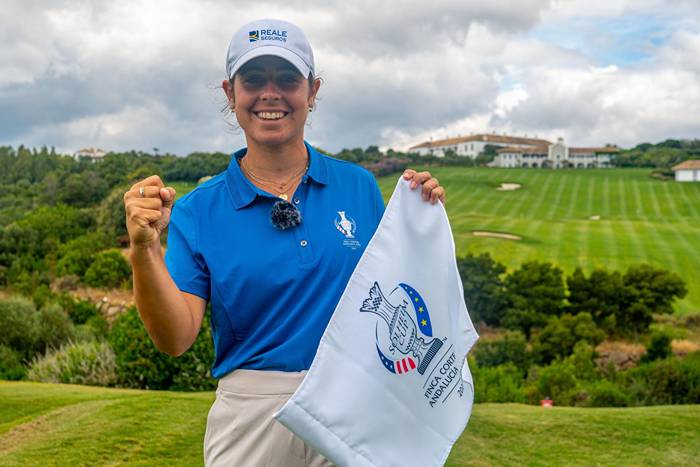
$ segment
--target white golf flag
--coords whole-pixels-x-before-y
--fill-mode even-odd
[[[400,179],[377,230],[356,267],[326,329],[309,372],[296,392],[274,417],[284,425],[339,466],[436,466],[444,464],[454,443],[464,430],[471,412],[473,400],[473,383],[466,359],[467,352],[478,339],[465,305],[462,285],[456,265],[454,242],[445,210],[441,203],[433,205],[422,200],[419,189],[410,190],[408,181]]]

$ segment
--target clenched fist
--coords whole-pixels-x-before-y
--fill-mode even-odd
[[[171,187],[165,187],[159,176],[154,175],[134,184],[124,195],[127,228],[132,246],[146,247],[155,244],[159,244],[160,235],[169,223],[172,207],[175,197],[175,190]]]

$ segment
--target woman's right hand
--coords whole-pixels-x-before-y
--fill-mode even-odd
[[[176,193],[173,187],[165,187],[162,181],[158,175],[154,175],[134,184],[124,195],[127,229],[132,247],[148,247],[154,244],[159,244],[161,234],[169,224],[171,212]]]

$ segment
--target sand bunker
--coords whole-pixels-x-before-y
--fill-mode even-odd
[[[522,239],[522,238],[516,235],[511,234],[507,233],[496,232],[484,231],[471,231],[472,235],[479,237],[485,237],[498,238],[518,241]]]
[[[497,190],[502,191],[514,191],[522,187],[520,186],[522,185],[515,183],[501,183],[501,184],[497,189]]]

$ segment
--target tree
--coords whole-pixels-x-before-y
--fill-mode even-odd
[[[86,283],[95,287],[112,287],[114,288],[122,286],[129,278],[131,273],[131,269],[129,264],[119,250],[115,249],[111,249],[100,252],[96,255],[94,261],[86,272],[84,278]]]
[[[499,326],[507,308],[508,302],[501,276],[506,272],[505,266],[493,260],[487,252],[476,256],[470,253],[465,257],[457,259],[458,269],[463,283],[465,300],[471,316],[475,322],[482,321],[490,325]]]
[[[644,333],[652,322],[652,314],[671,314],[673,310],[672,305],[675,300],[684,297],[687,293],[687,288],[684,281],[676,273],[656,268],[646,264],[631,266],[623,277],[622,305],[616,317],[616,327],[623,332]]]
[[[594,347],[604,339],[605,333],[597,327],[592,317],[589,313],[582,312],[574,316],[567,313],[559,317],[552,317],[547,324],[533,339],[533,353],[540,363],[546,364],[557,358],[563,358],[571,354],[576,344],[582,340]]]
[[[129,187],[125,185],[117,185],[100,204],[97,214],[97,224],[99,230],[109,237],[110,240],[113,244],[119,238],[127,234],[125,209],[123,197]]]
[[[522,264],[520,268],[507,275],[504,282],[509,300],[509,305],[504,322],[507,327],[514,329],[520,329],[529,337],[532,328],[545,326],[549,317],[561,315],[564,306],[565,292],[562,270],[550,263],[531,261]]]
[[[609,331],[615,327],[615,317],[619,314],[622,303],[622,296],[623,282],[622,275],[617,271],[609,272],[603,269],[595,269],[587,279],[581,269],[577,268],[567,279],[568,293],[568,312],[575,315],[581,312],[590,312],[597,325]]]

